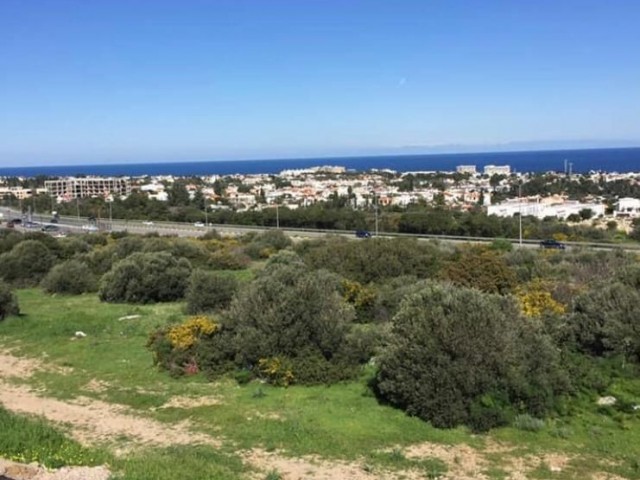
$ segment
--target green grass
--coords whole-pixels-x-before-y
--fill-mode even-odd
[[[92,466],[108,464],[116,480],[173,480],[177,477],[193,479],[238,479],[247,469],[237,457],[204,446],[174,447],[140,451],[122,458],[112,456],[103,449],[83,447],[78,443],[70,439],[42,419],[15,415],[0,407],[0,457],[22,463],[36,462],[49,468],[59,468],[63,466]]]
[[[14,415],[0,406],[0,457],[23,463],[37,462],[50,468],[57,468],[68,465],[99,465],[108,460],[108,456],[97,450],[84,448],[76,442],[71,440],[41,419]]]
[[[17,292],[24,316],[9,318],[0,324],[0,347],[15,347],[23,355],[39,357],[46,352],[48,365],[73,368],[72,376],[60,369],[38,373],[28,379],[17,380],[47,388],[48,395],[66,399],[82,395],[122,404],[163,422],[174,422],[188,419],[197,429],[223,438],[228,449],[222,452],[204,448],[157,449],[115,460],[113,464],[127,479],[170,478],[164,474],[172,464],[180,464],[181,477],[190,478],[240,478],[244,473],[241,462],[230,449],[261,447],[269,451],[278,450],[293,456],[312,454],[327,458],[357,461],[373,471],[415,469],[424,473],[425,478],[437,478],[447,467],[436,459],[414,461],[392,453],[403,446],[426,441],[447,444],[466,443],[481,449],[487,439],[518,447],[508,455],[533,455],[548,452],[564,452],[577,457],[564,472],[553,472],[553,479],[587,478],[591,472],[599,470],[639,480],[640,412],[599,411],[591,397],[581,397],[572,401],[568,417],[547,419],[538,431],[529,431],[510,427],[496,430],[485,436],[471,435],[466,429],[440,430],[390,407],[379,404],[367,388],[364,373],[361,381],[330,386],[280,388],[254,383],[240,386],[230,378],[208,383],[202,376],[173,379],[153,366],[151,353],[145,347],[149,333],[159,327],[183,317],[181,303],[139,306],[100,303],[95,295],[71,296],[48,296],[35,288]],[[609,392],[629,403],[640,403],[640,378],[616,378]],[[173,396],[199,397],[205,395],[220,399],[216,404],[192,408],[160,408]],[[504,454],[493,454],[486,469],[491,478],[505,478]],[[85,387],[93,379],[107,383],[105,391],[91,391]],[[207,472],[207,476],[182,475],[182,470]],[[88,334],[84,339],[72,339],[78,329]],[[532,475],[545,476],[543,464]],[[140,315],[133,319],[121,319],[131,315]]]

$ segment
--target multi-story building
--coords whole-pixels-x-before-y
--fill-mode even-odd
[[[496,175],[511,175],[511,170],[509,165],[504,165],[500,166],[494,165],[486,165],[484,168],[484,174],[489,176]]]
[[[575,201],[567,201],[563,199],[558,199],[550,197],[542,199],[538,197],[533,198],[511,199],[501,203],[488,206],[488,215],[495,215],[501,217],[511,217],[516,215],[529,216],[533,216],[539,219],[543,219],[546,217],[553,217],[565,219],[573,214],[579,214],[583,210],[591,210],[593,216],[603,216],[605,213],[605,205],[600,203],[583,203]]]
[[[80,178],[70,177],[57,180],[46,180],[45,184],[48,194],[62,201],[74,198],[99,197],[105,197],[111,195],[117,195],[126,196],[131,193],[131,186],[128,178],[103,177],[90,177]]]
[[[456,167],[457,174],[458,173],[464,174],[466,173],[474,175],[477,173],[476,169],[476,165],[460,165]]]

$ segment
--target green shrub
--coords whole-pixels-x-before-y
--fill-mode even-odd
[[[213,252],[209,258],[208,263],[209,267],[218,270],[241,270],[246,268],[250,264],[251,260],[248,256],[244,254],[240,248],[231,248],[227,247]]]
[[[439,427],[451,427],[461,424],[469,425],[474,430],[485,430],[505,423],[510,410],[519,409],[540,416],[554,407],[556,396],[568,391],[568,382],[557,350],[535,324],[523,320],[513,299],[472,289],[427,282],[415,287],[415,291],[406,295],[395,318],[388,349],[381,356],[375,392],[384,400]]]
[[[519,414],[514,418],[513,423],[513,427],[520,430],[534,432],[542,430],[546,425],[544,420],[533,417],[527,414]]]
[[[41,283],[42,288],[49,293],[74,294],[80,294],[93,291],[97,288],[97,282],[92,272],[86,264],[77,260],[69,260],[52,268]]]
[[[0,320],[2,320],[6,317],[12,315],[19,315],[19,307],[17,299],[11,290],[9,286],[4,282],[0,280]]]
[[[17,286],[34,286],[38,284],[54,264],[55,258],[47,247],[41,242],[37,240],[26,240],[19,243],[9,252],[0,255],[0,278]]]
[[[621,355],[626,359],[633,361],[640,361],[640,324],[637,320],[638,305],[640,305],[640,291],[632,286],[617,282],[604,284],[597,284],[591,289],[576,297],[574,301],[569,326],[576,340],[577,347],[583,352],[595,356]],[[634,281],[632,276],[629,282]]]
[[[204,313],[227,308],[238,288],[238,282],[234,277],[224,276],[214,272],[208,272],[200,270],[194,270],[190,278],[189,286],[186,293],[186,312],[190,314]]]
[[[100,300],[108,302],[143,303],[173,301],[183,298],[188,284],[188,280],[191,273],[191,264],[185,259],[175,259],[170,254],[163,252],[155,253],[135,253],[115,264],[113,268],[103,277],[99,292]]]

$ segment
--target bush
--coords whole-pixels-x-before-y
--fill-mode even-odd
[[[442,270],[442,277],[460,286],[476,288],[485,292],[505,294],[511,291],[516,286],[516,279],[514,271],[506,264],[504,257],[497,252],[482,246],[473,246],[460,248],[453,260]]]
[[[281,230],[272,230],[260,234],[252,238],[251,242],[244,248],[245,253],[254,259],[267,258],[273,254],[290,246],[292,242]]]
[[[378,282],[404,275],[414,275],[420,278],[428,278],[434,276],[439,270],[443,255],[437,246],[412,239],[369,239],[365,241],[352,241],[341,238],[327,240],[307,242],[296,245],[296,249],[307,264],[313,269],[326,269],[336,273],[350,280],[359,282],[366,285],[372,282]]]
[[[510,410],[519,409],[536,415],[543,414],[553,408],[556,396],[568,390],[566,376],[560,365],[559,353],[534,324],[523,320],[513,299],[485,293],[476,290],[426,282],[407,295],[394,319],[394,324],[387,351],[381,356],[376,385],[377,394],[383,399],[439,427],[451,427],[461,424],[469,425],[475,430],[484,430],[505,423]]]
[[[48,293],[77,294],[94,291],[97,287],[97,283],[93,274],[87,265],[77,260],[70,260],[54,267],[43,280],[41,284],[42,288]]]
[[[217,273],[199,270],[195,270],[191,276],[185,299],[186,301],[186,312],[190,314],[204,313],[227,308],[238,288],[238,282],[234,277],[224,276]]]
[[[113,268],[103,277],[99,292],[100,300],[108,302],[143,303],[173,301],[183,298],[188,284],[188,280],[191,273],[191,264],[184,258],[177,260],[167,253],[163,252],[156,253],[135,253],[115,264]]]
[[[279,356],[294,359],[303,353],[308,356],[318,354],[328,363],[344,348],[349,324],[354,318],[353,308],[346,304],[338,293],[339,283],[337,277],[323,271],[309,272],[303,266],[274,263],[267,266],[259,276],[232,301],[228,317],[236,334],[236,351],[242,366],[257,365],[260,359]],[[305,382],[305,378],[296,377],[297,381]]]
[[[640,305],[640,291],[632,286],[618,282],[597,285],[575,298],[569,324],[575,338],[577,346],[580,351],[595,356],[621,355],[625,358],[636,361],[640,361],[640,324],[637,320],[638,305]],[[629,275],[628,282],[633,283],[633,276]]]
[[[209,267],[219,270],[239,270],[247,268],[251,261],[251,259],[238,248],[223,248],[212,253],[208,262]]]
[[[47,273],[54,263],[55,259],[48,248],[41,242],[37,240],[26,240],[19,243],[9,252],[0,255],[0,277],[6,281],[14,284],[18,286],[34,286],[38,284]]]
[[[12,315],[19,315],[19,307],[17,299],[7,284],[1,281],[0,282],[0,320],[4,320],[5,317]]]
[[[542,430],[546,425],[544,420],[533,417],[527,414],[519,414],[514,418],[513,423],[513,427],[520,430],[534,432]]]

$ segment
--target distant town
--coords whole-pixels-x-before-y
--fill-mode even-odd
[[[403,209],[417,205],[436,205],[462,211],[480,208],[488,214],[500,217],[531,216],[538,219],[553,218],[574,223],[589,222],[593,226],[605,226],[613,220],[620,231],[630,232],[634,219],[640,217],[640,173],[602,173],[574,174],[565,165],[565,172],[550,172],[542,174],[514,173],[509,165],[487,165],[481,172],[473,165],[461,165],[451,172],[422,171],[401,173],[389,170],[352,171],[340,166],[320,166],[306,169],[284,170],[277,174],[244,174],[189,177],[165,176],[121,177],[39,177],[35,178],[7,177],[0,178],[0,197],[5,205],[21,206],[24,211],[33,209],[28,199],[48,197],[52,213],[60,206],[81,199],[102,198],[106,203],[125,199],[134,192],[157,202],[170,202],[172,191],[180,186],[192,201],[198,197],[206,212],[229,210],[236,212],[258,211],[280,207],[295,210],[341,197],[345,205],[355,210],[373,207]],[[607,189],[615,184],[619,188]]]

